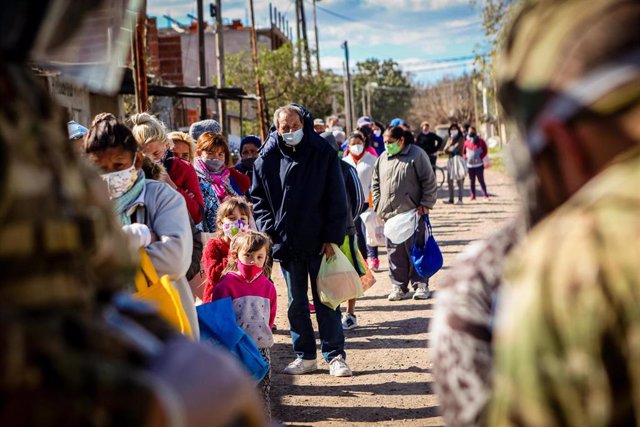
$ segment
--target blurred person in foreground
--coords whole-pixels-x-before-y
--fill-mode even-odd
[[[640,2],[620,0],[562,1],[525,1],[507,35],[497,75],[501,103],[524,137],[513,142],[516,181],[522,188],[532,228],[524,245],[516,249],[506,268],[505,285],[498,302],[496,319],[494,393],[489,412],[488,425],[533,425],[620,426],[637,425],[640,415],[640,348],[637,341],[640,328],[640,194],[634,184],[640,183]]]
[[[66,134],[64,110],[54,103],[26,62],[34,59],[50,64],[67,54],[81,50],[87,63],[68,72],[91,68],[90,75],[75,76],[98,92],[110,90],[100,84],[112,79],[119,88],[119,79],[108,66],[120,63],[127,49],[118,52],[117,46],[129,46],[131,22],[122,22],[122,16],[136,16],[131,2],[24,1],[0,3],[0,16],[4,18],[0,33],[0,97],[11,102],[0,103],[0,148],[6,173],[0,174],[0,201],[0,264],[4,267],[0,283],[2,326],[0,330],[0,418],[5,426],[183,426],[264,425],[259,402],[250,379],[234,359],[223,352],[191,342],[161,320],[152,307],[132,300],[122,292],[132,283],[136,263],[113,216],[104,182],[86,162],[80,161]],[[108,34],[102,23],[108,23],[112,40],[89,39],[90,33]],[[80,48],[86,40],[93,41],[92,49]],[[112,62],[97,61],[111,54]],[[97,18],[87,25],[87,17]]]

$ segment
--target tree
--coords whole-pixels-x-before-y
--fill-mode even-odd
[[[314,117],[323,117],[331,113],[331,103],[333,95],[332,74],[324,72],[313,76],[306,75],[300,76],[296,75],[294,64],[294,52],[291,44],[286,44],[273,52],[261,45],[259,52],[259,67],[258,71],[267,102],[266,114],[269,124],[271,120],[270,115],[280,106],[293,102],[302,105],[309,110]],[[227,78],[228,85],[242,88],[249,93],[255,93],[255,76],[250,52],[246,51],[233,55],[226,56]],[[257,121],[246,124],[247,133],[259,133]]]
[[[399,67],[398,63],[390,59],[381,61],[375,57],[356,64],[357,70],[353,77],[355,110],[357,116],[366,115],[362,103],[363,96],[366,102],[367,91],[371,96],[371,114],[374,119],[387,123],[396,117],[405,117],[412,105],[412,97],[414,90],[409,78]]]
[[[409,123],[417,124],[424,120],[429,120],[432,128],[439,124],[446,124],[454,122],[463,123],[475,123],[474,113],[473,90],[474,79],[471,75],[465,74],[460,77],[446,77],[434,84],[416,89],[411,108],[408,115]]]

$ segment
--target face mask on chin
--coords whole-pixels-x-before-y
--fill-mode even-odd
[[[101,178],[107,183],[109,195],[112,200],[120,197],[130,190],[136,182],[138,176],[134,164],[130,168],[120,171],[102,174]]]

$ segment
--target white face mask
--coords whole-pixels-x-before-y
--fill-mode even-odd
[[[362,154],[364,150],[364,145],[362,144],[355,144],[357,145],[353,145],[349,146],[349,148],[350,152],[356,156],[358,156]]]
[[[283,134],[282,133],[282,137],[285,143],[290,146],[294,146],[298,145],[301,141],[304,135],[303,129],[302,128],[295,131]]]
[[[376,137],[379,137],[381,135],[382,131],[379,129],[375,129],[377,130],[373,130],[375,131],[373,132]]]
[[[101,178],[107,183],[110,198],[113,199],[120,197],[132,188],[136,181],[138,176],[138,173],[133,164],[130,168],[120,171],[109,173],[101,174]]]
[[[452,131],[451,133],[451,137],[455,139],[459,134],[459,132],[457,131]]]

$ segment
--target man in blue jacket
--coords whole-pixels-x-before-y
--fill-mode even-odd
[[[316,284],[317,277],[323,254],[328,258],[335,256],[330,243],[341,245],[346,233],[347,202],[340,164],[335,152],[313,129],[313,119],[307,110],[295,104],[290,104],[276,109],[274,116],[274,125],[255,163],[253,183],[250,192],[254,205],[255,220],[259,230],[268,234],[273,241],[273,258],[279,261],[287,284],[289,304],[288,311],[293,348],[297,358],[285,368],[284,373],[295,375],[311,372],[317,370],[315,337],[311,321],[307,291],[309,278],[316,311],[323,356],[330,366],[330,374],[336,376],[348,376],[352,374],[345,360],[344,339],[339,308],[332,310],[320,302]]]

